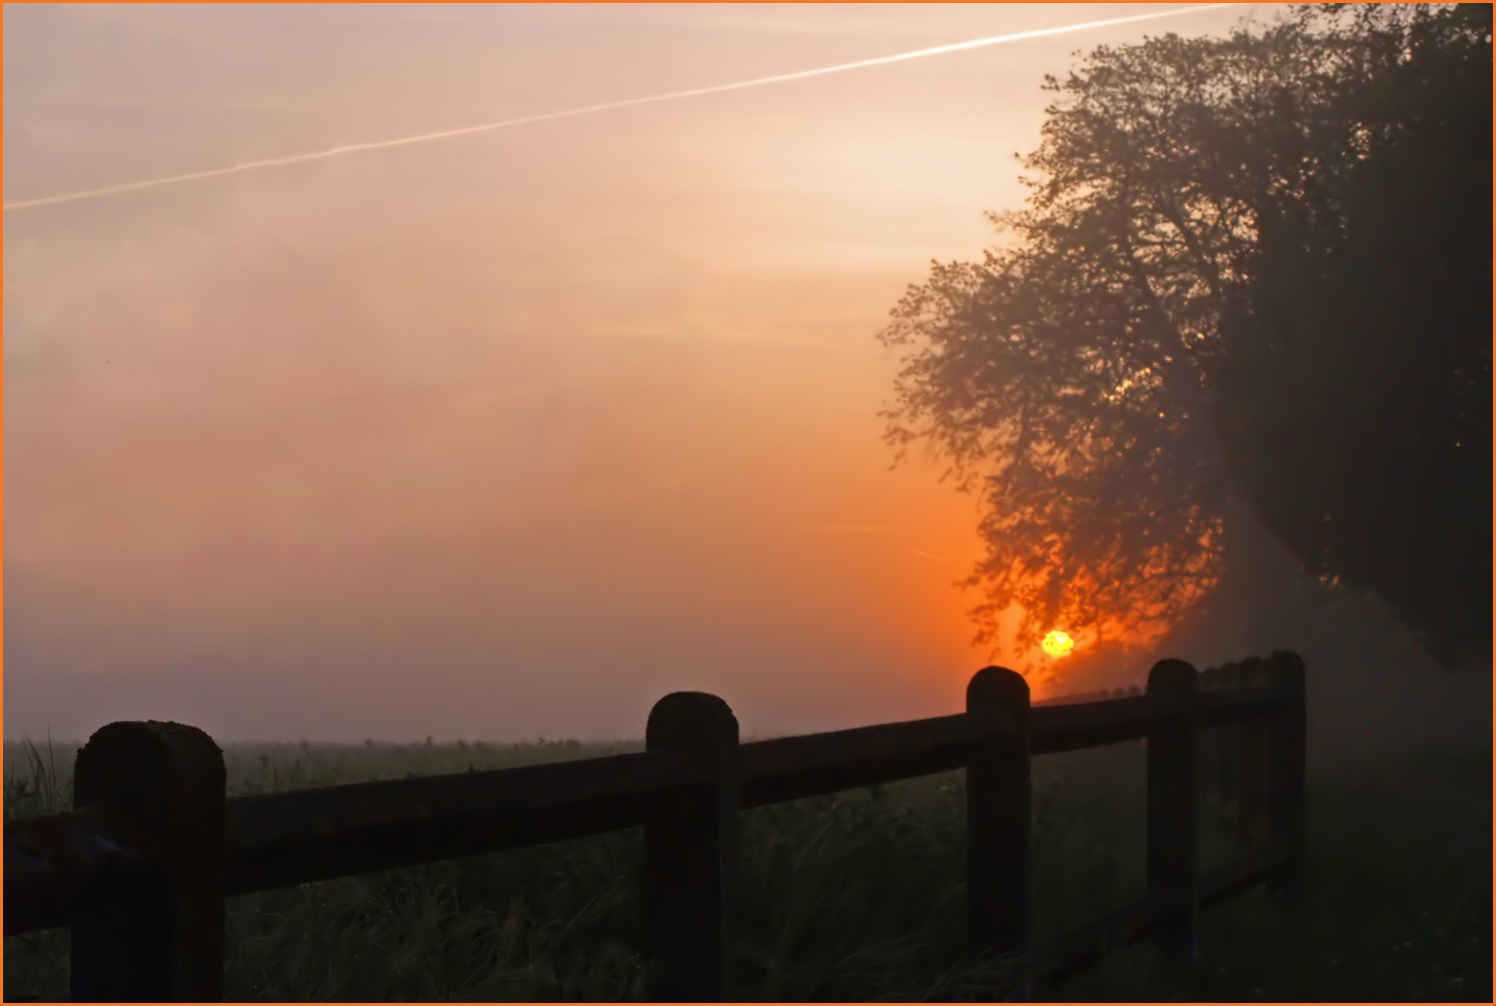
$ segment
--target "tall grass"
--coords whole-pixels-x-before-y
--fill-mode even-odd
[[[45,750],[28,738],[17,744],[6,743],[4,751],[5,781],[3,795],[5,820],[48,815],[70,809],[72,802],[72,750],[68,749],[59,766],[59,750],[48,735]]]
[[[1301,905],[1285,909],[1253,894],[1205,915],[1203,967],[1189,976],[1158,966],[1147,946],[1110,955],[1101,966],[1037,993],[1069,999],[1481,999],[1491,991],[1490,773],[1485,751],[1465,758],[1418,762],[1393,777],[1312,785],[1310,885]],[[643,995],[641,835],[631,832],[233,898],[228,911],[227,996],[240,1000],[630,1000]],[[963,951],[962,781],[958,773],[744,812],[735,968],[738,995],[755,1000],[962,1000],[1004,998],[1013,990],[1011,961],[969,958]],[[1139,896],[1143,885],[1142,752],[1135,744],[1038,760],[1035,809],[1036,924],[1041,939]],[[231,792],[237,794],[596,755],[624,749],[552,743],[514,747],[491,745],[243,746],[227,751]],[[71,750],[6,745],[5,819],[56,811],[69,804]],[[10,1001],[63,998],[66,986],[66,940],[60,931],[7,939],[4,992]],[[1222,828],[1205,833],[1210,858],[1228,855],[1235,844]]]

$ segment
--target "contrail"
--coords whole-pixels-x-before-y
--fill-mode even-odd
[[[721,93],[793,81],[1032,39],[1246,5],[1242,3],[1216,3],[1007,34],[931,47],[898,54],[736,82],[617,100],[393,139],[344,145],[314,152],[246,162],[230,166],[4,203],[3,212],[33,209],[260,170],[328,159],[345,155],[437,141],[509,128],[642,105]]]

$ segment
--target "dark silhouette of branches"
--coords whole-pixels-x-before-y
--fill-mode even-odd
[[[1347,226],[1396,232],[1395,186],[1414,183],[1411,152],[1443,121],[1436,100],[1475,101],[1472,90],[1429,83],[1450,48],[1484,55],[1485,179],[1489,179],[1489,8],[1482,45],[1478,15],[1403,6],[1369,10],[1303,8],[1261,31],[1240,27],[1225,38],[1158,37],[1133,46],[1098,48],[1064,79],[1046,79],[1054,94],[1039,149],[1022,160],[1030,196],[1023,210],[991,215],[1005,240],[978,263],[941,263],[895,307],[882,341],[905,350],[886,437],[900,451],[922,442],[947,459],[955,482],[986,501],[980,529],[988,548],[970,579],[986,596],[974,614],[989,637],[1000,613],[1015,604],[1025,609],[1018,642],[1027,646],[1056,624],[1109,637],[1164,630],[1204,599],[1233,562],[1233,530],[1255,509],[1315,571],[1399,596],[1348,558],[1332,561],[1295,507],[1318,452],[1344,450],[1345,444],[1323,436],[1285,464],[1266,441],[1301,422],[1363,424],[1372,413],[1346,399],[1321,362],[1298,367],[1297,395],[1317,403],[1303,415],[1281,408],[1280,360],[1262,352],[1263,329],[1294,313],[1308,343],[1334,303],[1363,293],[1346,285],[1314,293],[1304,277],[1321,275],[1293,257],[1344,253]],[[1489,395],[1489,285],[1484,316],[1485,376],[1469,362],[1431,364]],[[1410,328],[1387,324],[1373,337],[1389,346],[1410,344]],[[1346,346],[1363,337],[1356,318],[1333,316]],[[1473,404],[1485,422],[1485,476],[1489,493],[1489,409]],[[1422,309],[1399,300],[1404,323]],[[1437,201],[1447,179],[1423,193]],[[1489,202],[1477,217],[1488,228]],[[1412,405],[1397,414],[1413,424]]]

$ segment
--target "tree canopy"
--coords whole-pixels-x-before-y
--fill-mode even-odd
[[[1207,598],[1233,563],[1233,529],[1252,511],[1319,576],[1381,593],[1446,656],[1490,637],[1490,228],[1490,10],[1383,5],[1374,9],[1304,8],[1262,30],[1243,25],[1224,38],[1155,37],[1135,46],[1097,48],[1063,81],[1055,79],[1040,148],[1022,160],[1030,193],[1025,209],[991,216],[1006,240],[977,263],[940,264],[896,306],[882,339],[905,350],[887,437],[902,450],[922,441],[947,458],[957,484],[982,495],[986,553],[971,576],[986,597],[975,613],[989,636],[1003,610],[1022,606],[1021,646],[1059,625],[1094,641],[1157,636]]]
[[[1491,6],[1463,5],[1440,16],[1425,14],[1390,28],[1364,16],[1356,28],[1369,36],[1377,70],[1339,96],[1343,115],[1363,124],[1361,155],[1321,182],[1320,206],[1271,206],[1261,217],[1251,281],[1227,311],[1217,410],[1233,461],[1266,524],[1316,573],[1383,594],[1446,660],[1489,649],[1491,641],[1491,172]]]

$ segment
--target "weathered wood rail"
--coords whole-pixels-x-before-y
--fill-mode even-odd
[[[563,763],[260,795],[227,800],[222,752],[203,731],[172,723],[113,723],[97,731],[77,756],[74,812],[8,825],[5,830],[4,934],[63,926],[71,928],[71,984],[75,1001],[205,1001],[222,999],[225,898],[238,894],[643,826],[650,997],[661,1001],[727,999],[739,810],[956,769],[966,770],[968,936],[973,952],[1008,954],[1030,979],[1062,973],[1093,962],[1106,948],[1149,936],[1187,960],[1196,954],[1200,909],[1260,884],[1292,888],[1304,867],[1304,664],[1294,653],[1281,653],[1202,674],[1183,661],[1163,660],[1151,671],[1146,692],[1092,701],[1031,705],[1027,683],[1017,672],[991,666],[972,677],[962,714],[739,745],[737,721],[724,701],[702,693],[672,693],[653,706],[643,752]],[[1044,946],[1031,945],[1030,758],[1140,739],[1147,745],[1147,892],[1144,898]],[[1229,800],[1242,796],[1243,832],[1259,839],[1250,853],[1202,875],[1198,853],[1200,801],[1204,789]],[[1242,729],[1241,744],[1228,743],[1204,786],[1201,733],[1222,726]]]

